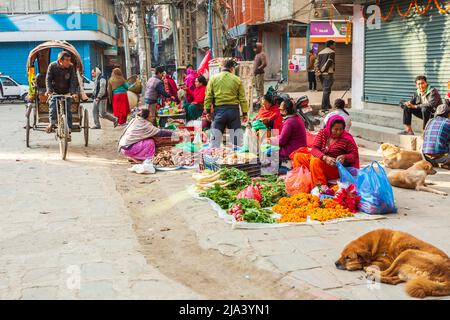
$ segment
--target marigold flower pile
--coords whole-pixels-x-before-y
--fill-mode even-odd
[[[321,203],[319,197],[304,193],[300,193],[291,197],[285,197],[280,199],[277,205],[276,205],[271,209],[282,216],[278,220],[279,223],[292,222],[307,222],[307,215],[312,220],[322,221],[320,222],[341,218],[353,216],[353,213],[332,199],[324,199]]]

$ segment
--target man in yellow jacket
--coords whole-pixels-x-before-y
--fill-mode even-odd
[[[226,128],[230,129],[230,136],[232,143],[236,146],[241,145],[242,139],[242,133],[240,113],[240,105],[243,115],[243,122],[247,122],[247,115],[248,107],[243,84],[240,78],[235,75],[236,62],[232,59],[228,59],[223,61],[223,68],[221,73],[211,78],[208,83],[205,97],[204,106],[208,120],[212,121],[211,132],[211,147],[215,148],[219,148],[221,144],[223,134]],[[214,105],[214,116],[211,112],[211,105]]]

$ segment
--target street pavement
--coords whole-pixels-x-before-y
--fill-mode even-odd
[[[383,220],[257,230],[234,229],[220,219],[207,203],[192,198],[186,189],[195,182],[190,177],[193,171],[160,172],[150,176],[131,174],[126,169],[130,166],[114,152],[121,129],[112,129],[110,123],[104,123],[104,130],[91,130],[91,145],[86,149],[82,143],[82,135],[74,133],[66,162],[59,160],[57,144],[52,135],[32,131],[31,149],[25,148],[24,111],[23,105],[0,105],[1,133],[0,142],[0,161],[3,169],[0,174],[0,203],[4,204],[0,219],[0,298],[5,299],[126,299],[130,298],[145,299],[249,298],[310,299],[410,299],[403,291],[404,284],[393,286],[368,282],[363,273],[337,270],[333,265],[346,243],[367,232],[381,227],[405,231],[450,253],[448,206],[450,198],[433,194],[394,188],[399,213],[386,216]],[[379,158],[375,151],[379,145],[358,139],[363,164]],[[434,187],[450,193],[450,171],[438,170],[438,174],[427,179],[435,183]],[[281,293],[273,292],[266,296],[257,291],[268,290],[271,283],[282,286]]]
[[[126,208],[120,195],[116,190],[114,182],[108,174],[108,166],[115,164],[114,160],[89,158],[80,133],[73,133],[73,142],[69,145],[68,161],[59,160],[59,149],[54,137],[43,132],[31,132],[31,149],[25,148],[24,104],[0,105],[1,132],[0,143],[0,201],[2,208],[0,215],[0,299],[199,299],[199,294],[169,279],[147,262],[139,250],[139,244]],[[94,149],[101,131],[91,130],[91,143]]]

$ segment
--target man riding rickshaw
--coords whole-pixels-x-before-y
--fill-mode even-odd
[[[80,132],[83,128],[85,145],[88,145],[89,126],[88,111],[80,105],[80,101],[88,99],[84,93],[82,76],[83,72],[83,67],[81,58],[74,46],[64,41],[50,41],[39,45],[30,52],[27,63],[27,71],[29,82],[29,102],[27,108],[26,143],[29,148],[29,138],[31,129],[35,130],[46,131],[47,133],[56,132],[56,137],[59,142],[61,156],[64,161],[66,157],[68,144],[71,140],[71,132]],[[59,51],[56,61],[50,62],[54,50]],[[31,115],[34,123],[30,124]]]

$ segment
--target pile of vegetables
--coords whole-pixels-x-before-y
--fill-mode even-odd
[[[236,221],[243,221],[255,223],[273,223],[276,221],[271,217],[273,213],[269,210],[261,208],[261,205],[256,200],[241,198],[234,203],[229,210],[229,214],[235,217]]]

